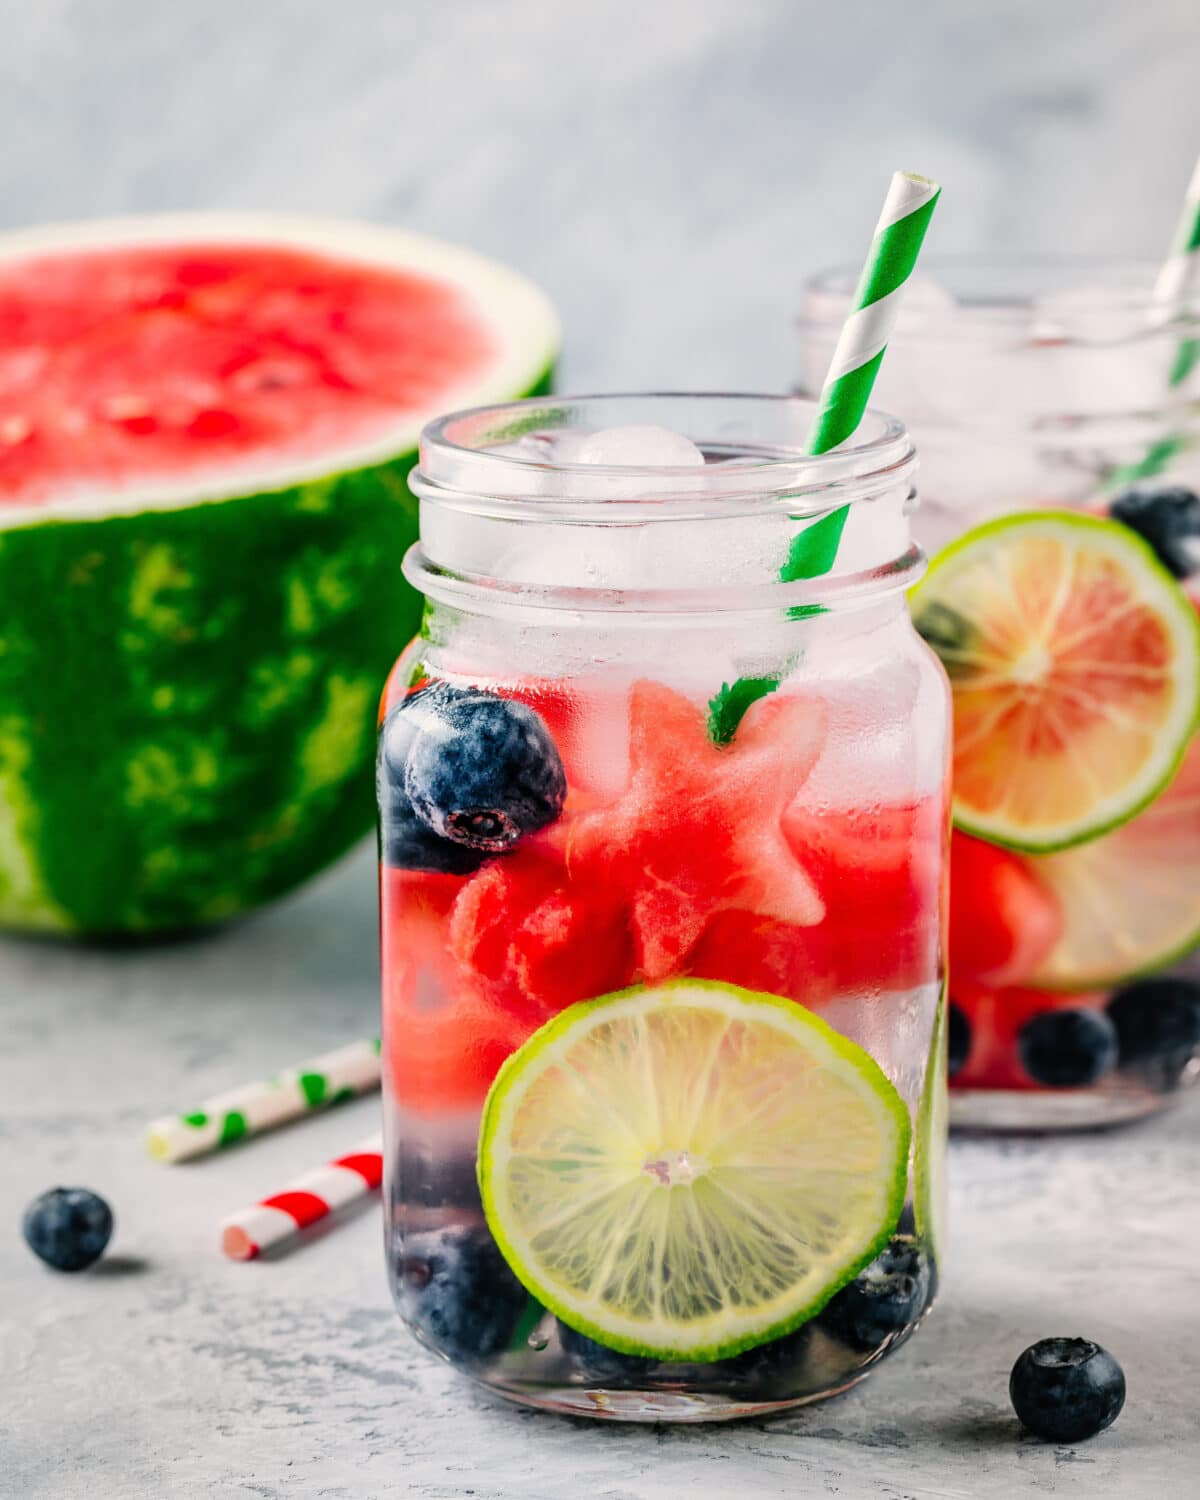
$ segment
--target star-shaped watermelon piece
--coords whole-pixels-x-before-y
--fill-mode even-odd
[[[706,711],[683,695],[650,680],[635,683],[630,700],[630,776],[627,790],[613,803],[574,819],[565,831],[566,864],[570,877],[622,891],[628,900],[639,975],[650,983],[680,972],[710,918],[718,911],[736,909],[796,926],[813,926],[824,918],[824,902],[783,832],[782,820],[822,749],[826,734],[826,713],[819,701],[780,693],[753,704],[730,745],[715,745],[708,736]]]

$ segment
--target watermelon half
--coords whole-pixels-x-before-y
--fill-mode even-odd
[[[283,893],[339,855],[372,825],[375,704],[391,663],[416,627],[420,602],[401,577],[400,561],[416,530],[416,506],[406,483],[422,423],[442,410],[545,391],[559,342],[556,318],[541,292],[507,269],[460,249],[378,226],[266,218],[190,216],[93,223],[0,235],[0,925],[92,935],[178,930],[231,917]]]

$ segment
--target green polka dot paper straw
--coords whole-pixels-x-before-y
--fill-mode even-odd
[[[192,1112],[157,1119],[146,1128],[145,1139],[148,1154],[162,1162],[174,1163],[199,1157],[351,1097],[369,1092],[380,1087],[379,1041],[363,1039],[280,1073],[277,1077],[244,1085],[208,1100]]]
[[[914,173],[894,173],[854,298],[854,306],[841,331],[821,393],[818,412],[806,444],[808,452],[817,455],[830,451],[853,435],[863,416],[895,322],[906,283],[914,268],[941,190],[938,184]],[[844,507],[803,530],[795,540],[781,576],[784,582],[819,576],[832,568],[847,513]]]

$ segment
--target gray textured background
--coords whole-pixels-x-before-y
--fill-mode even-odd
[[[181,207],[266,208],[369,216],[462,240],[511,260],[544,283],[564,312],[568,339],[567,383],[578,388],[663,383],[777,388],[794,370],[789,321],[804,274],[832,259],[861,255],[892,168],[920,170],[946,185],[930,245],[944,252],[988,247],[1102,249],[1156,256],[1165,248],[1200,139],[1200,14],[1194,0],[839,0],[447,0],[439,5],[403,0],[0,0],[0,223]]]

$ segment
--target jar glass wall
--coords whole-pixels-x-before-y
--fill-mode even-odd
[[[908,535],[914,454],[900,425],[870,413],[851,447],[821,460],[802,455],[812,404],[783,397],[616,396],[535,402],[454,415],[426,430],[417,474],[422,538],[405,566],[429,602],[422,632],[398,661],[383,703],[379,758],[388,1269],[399,1311],[421,1342],[480,1382],[516,1400],[557,1410],[636,1420],[701,1420],[767,1411],[828,1395],[853,1383],[917,1325],[936,1293],[943,1207],[945,1009],[942,988],[948,701],[945,674],[910,624],[904,596],[923,564]],[[650,424],[688,436],[706,461],[642,467],[586,463],[579,447],[590,432]],[[845,509],[845,530],[831,567],[807,581],[779,581],[797,538]]]
[[[1155,268],[1085,259],[933,261],[913,288],[879,378],[878,398],[904,412],[922,452],[919,538],[934,557],[932,576],[913,599],[919,626],[936,639],[955,682],[957,823],[951,861],[952,1117],[964,1125],[1025,1130],[1112,1124],[1154,1111],[1197,1075],[1200,1011],[1196,941],[1200,931],[1200,743],[1192,732],[1199,680],[1194,639],[1200,592],[1200,308],[1155,309],[1150,300]],[[853,274],[832,271],[811,283],[802,318],[802,390],[817,387],[849,303]],[[1037,572],[1054,549],[1055,585],[1043,590]],[[956,573],[972,587],[950,611]],[[979,788],[991,777],[991,815]]]

